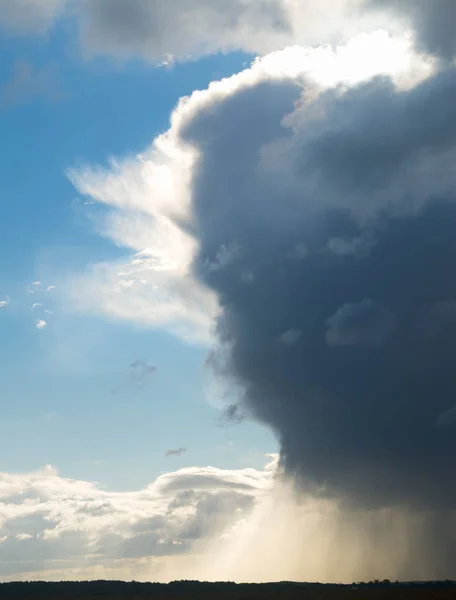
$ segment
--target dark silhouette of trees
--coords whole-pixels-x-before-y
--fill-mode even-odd
[[[0,599],[23,600],[39,600],[43,599],[58,600],[70,599],[75,600],[170,600],[176,599],[197,600],[334,600],[355,598],[359,600],[448,600],[456,598],[456,583],[452,581],[421,583],[406,583],[392,582],[386,579],[367,583],[359,582],[349,585],[282,582],[270,584],[237,584],[230,582],[211,583],[194,581],[177,581],[167,584],[113,581],[69,582],[48,583],[44,582],[24,582],[0,584]]]

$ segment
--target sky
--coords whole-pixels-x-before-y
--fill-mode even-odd
[[[456,577],[454,542],[456,487],[451,476],[454,454],[456,329],[454,164],[456,120],[454,71],[456,7],[448,0],[247,0],[0,0],[0,200],[0,336],[1,417],[0,424],[0,580],[101,578],[146,580],[195,579],[351,581],[357,579]]]

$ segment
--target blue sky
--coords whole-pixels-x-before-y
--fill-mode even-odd
[[[98,235],[86,215],[84,203],[64,173],[68,168],[88,163],[105,164],[111,155],[121,158],[142,151],[157,134],[167,129],[171,112],[179,98],[206,87],[213,80],[238,72],[253,57],[239,52],[161,67],[137,59],[124,63],[108,58],[83,59],[69,36],[70,25],[61,24],[44,37],[1,36],[0,41],[0,80],[5,90],[19,63],[25,64],[36,78],[37,73],[47,73],[37,90],[20,88],[15,98],[0,108],[0,126],[3,142],[0,171],[2,218],[0,222],[0,293],[12,299],[0,313],[0,332],[4,342],[0,350],[1,394],[0,471],[27,472],[52,463],[67,477],[94,479],[113,489],[133,489],[147,483],[162,471],[191,464],[226,466],[263,465],[265,453],[275,449],[273,436],[255,424],[218,427],[218,411],[206,401],[204,360],[208,349],[185,344],[164,332],[103,317],[72,314],[61,300],[59,286],[47,292],[68,271],[80,269],[87,264],[122,255],[123,251]],[[140,359],[157,366],[157,372],[144,389],[136,390],[129,380],[129,365]],[[186,447],[189,453],[179,458],[163,458],[167,449]],[[34,294],[27,293],[28,285],[41,280]],[[46,328],[39,330],[34,324],[39,319],[46,321]],[[35,302],[44,305],[32,310]]]

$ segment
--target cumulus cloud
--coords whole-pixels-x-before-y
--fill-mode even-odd
[[[148,568],[142,575],[166,580],[168,571],[179,574],[179,557],[189,556],[193,547],[212,537],[217,537],[247,515],[272,486],[272,471],[268,468],[263,471],[247,470],[230,471],[211,468],[189,468],[161,476],[144,489],[133,492],[107,492],[95,483],[62,478],[53,467],[49,466],[40,471],[22,474],[0,473],[0,526],[2,533],[0,544],[0,578],[40,577],[52,571],[57,579],[66,579],[75,571],[83,578],[97,570],[122,578],[135,569]]]
[[[182,129],[183,140],[201,149],[194,180],[193,198],[200,249],[194,268],[206,285],[216,292],[222,309],[217,332],[228,357],[224,368],[246,389],[240,408],[274,427],[282,441],[282,462],[290,473],[296,472],[319,493],[344,497],[367,504],[421,503],[434,508],[456,502],[456,491],[443,466],[451,454],[451,439],[436,432],[433,423],[442,411],[452,406],[452,327],[436,328],[433,338],[423,335],[423,313],[436,322],[431,306],[454,297],[450,274],[453,268],[454,170],[453,86],[454,74],[451,68],[407,89],[400,89],[387,78],[379,78],[347,88],[333,88],[309,94],[296,79],[260,81],[237,88],[206,109],[202,107]],[[244,251],[239,261],[222,270],[208,273],[203,266],[222,244],[235,237]],[[372,238],[375,244],[365,254],[332,252],[327,247],[331,239],[351,239]],[[295,346],[277,344],[275,340],[291,327],[302,334]],[[243,266],[254,269],[256,279],[246,288],[236,275]],[[300,261],[289,261],[290,253],[304,240],[308,254]],[[265,108],[258,112],[259,95]]]
[[[42,319],[39,319],[35,321],[35,325],[38,330],[42,330],[46,328],[47,327],[47,323],[46,321]]]

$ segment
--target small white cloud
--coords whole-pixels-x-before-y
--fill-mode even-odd
[[[32,304],[31,310],[36,310],[43,307],[43,305],[44,304],[36,302],[38,303],[36,303]]]
[[[47,323],[45,320],[39,319],[35,321],[35,325],[37,329],[41,330],[46,328],[47,324]]]
[[[31,295],[35,294],[35,292],[39,289],[42,284],[40,281],[36,281],[26,287],[26,294]]]
[[[50,292],[56,289],[57,286],[55,285],[51,285],[47,287],[46,291],[49,292]]]
[[[11,300],[9,296],[7,296],[4,298],[5,299],[0,301],[0,309],[3,308],[4,308],[10,304]]]

